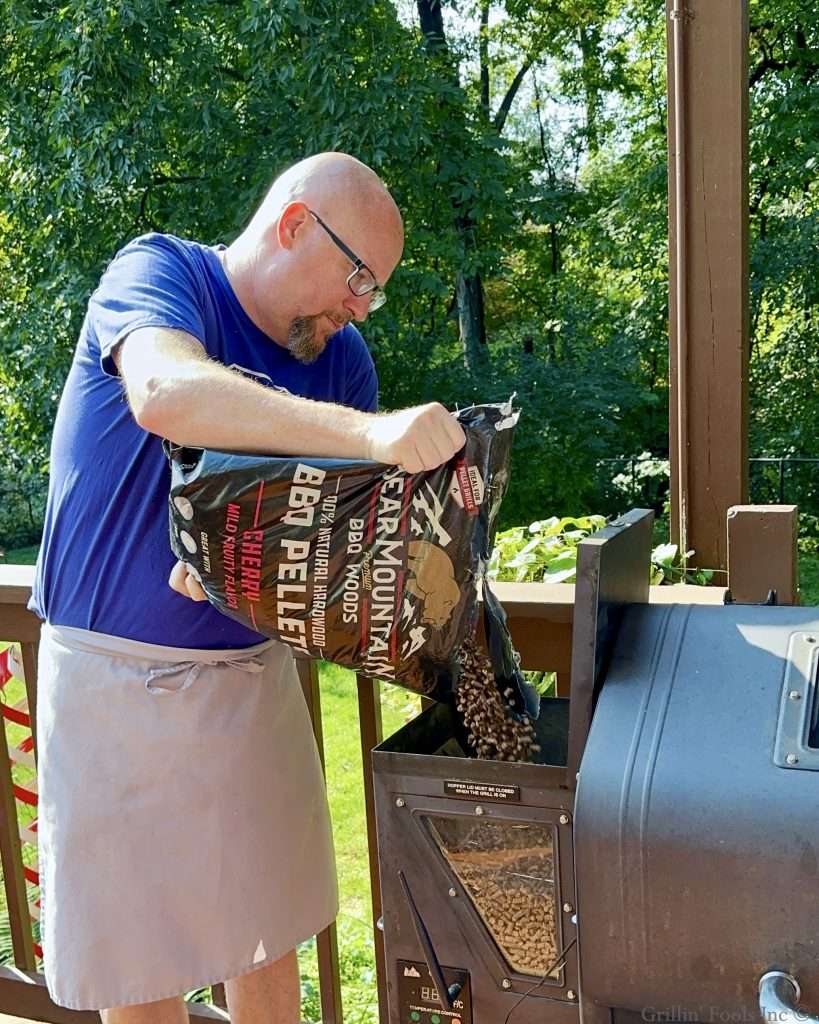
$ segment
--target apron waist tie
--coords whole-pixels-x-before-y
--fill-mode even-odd
[[[179,692],[188,688],[200,674],[203,662],[183,662],[178,664],[152,669],[146,678],[145,686],[148,691],[154,693],[164,693]],[[265,669],[264,663],[255,657],[247,659],[226,659],[221,662],[213,662],[208,664],[223,665],[251,674],[257,674]],[[184,677],[178,685],[155,685],[155,680],[160,679],[166,680],[170,677],[182,676],[184,672]]]

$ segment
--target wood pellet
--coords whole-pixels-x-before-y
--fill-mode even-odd
[[[460,673],[456,691],[456,707],[466,727],[469,742],[478,758],[512,762],[516,761],[529,762],[535,760],[541,748],[535,741],[534,727],[527,717],[520,721],[512,714],[512,706],[508,699],[514,695],[511,689],[505,690],[506,703],[499,692],[490,660],[479,648],[475,640],[468,640],[459,649]]]
[[[443,855],[467,892],[490,933],[512,969],[529,975],[542,975],[557,959],[559,950],[556,927],[554,865],[551,834],[537,825],[518,828],[507,823],[477,822],[468,826],[456,819],[437,819],[433,827]],[[554,969],[552,977],[560,973]]]
[[[476,822],[466,825],[462,819],[437,820],[434,828],[444,856],[472,900],[486,926],[512,969],[528,975],[542,975],[558,957],[552,834],[537,826]],[[462,718],[472,750],[476,758],[515,762],[535,762],[540,751],[531,719],[513,714],[511,688],[500,694],[490,659],[471,638],[459,649],[460,674],[456,690],[456,709]]]

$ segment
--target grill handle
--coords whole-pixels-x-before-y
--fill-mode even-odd
[[[779,1024],[819,1024],[819,1017],[796,1010],[801,994],[800,986],[795,978],[783,971],[772,970],[765,973],[759,980],[759,1008],[763,1021],[768,1022],[775,1021]]]

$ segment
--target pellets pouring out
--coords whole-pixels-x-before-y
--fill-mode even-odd
[[[535,740],[534,728],[527,716],[516,717],[508,714],[508,705],[515,693],[512,687],[506,687],[502,693],[495,684],[496,678],[491,660],[481,651],[474,639],[467,639],[460,648],[460,671],[457,684],[456,706],[468,731],[468,740],[480,759],[530,762],[541,750]]]
[[[330,660],[364,674],[391,681],[438,700],[451,698],[461,665],[459,647],[476,632],[481,586],[485,605],[498,610],[485,581],[501,501],[507,487],[512,436],[519,414],[510,402],[469,407],[455,414],[466,435],[465,447],[437,470],[410,475],[400,468],[367,461],[241,454],[165,445],[171,463],[170,534],[172,549],[201,583],[209,601],[224,614],[291,646],[296,654]],[[487,621],[496,687],[512,715],[536,714],[537,699],[510,657],[511,645],[502,612]]]

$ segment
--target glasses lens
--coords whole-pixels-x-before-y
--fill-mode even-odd
[[[349,277],[348,284],[353,293],[358,296],[371,295],[369,310],[373,311],[381,307],[386,301],[386,294],[377,283],[371,272],[365,266]]]
[[[348,283],[353,293],[359,296],[366,294],[377,288],[377,282],[368,268],[362,267],[352,274],[348,281]]]

